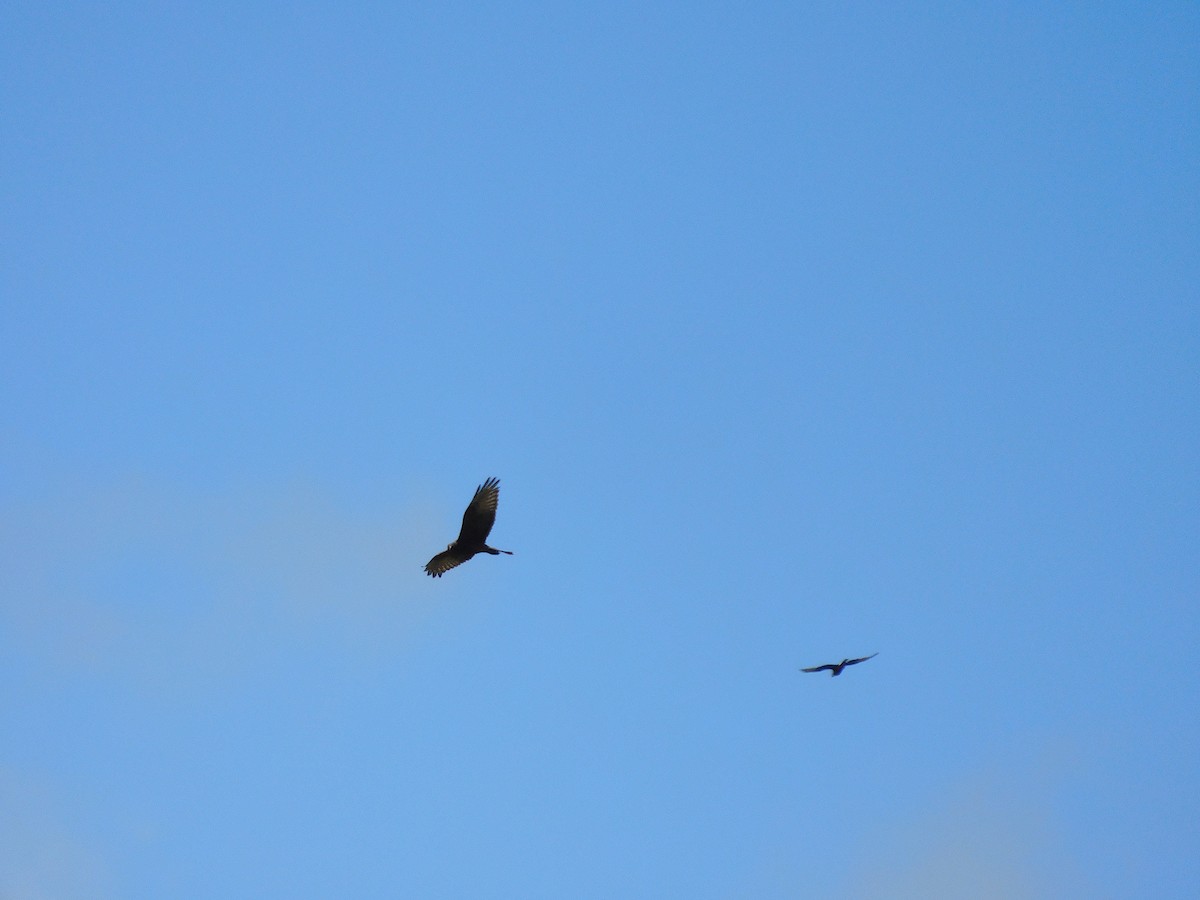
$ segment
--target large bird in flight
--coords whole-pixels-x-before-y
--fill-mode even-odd
[[[818,672],[828,670],[831,672],[831,677],[835,677],[841,674],[843,670],[848,666],[857,664],[870,659],[879,654],[874,653],[869,656],[853,659],[843,659],[840,663],[834,664],[826,664],[809,668],[804,668],[800,670],[807,673]]]
[[[462,526],[458,538],[448,546],[446,550],[434,556],[425,566],[425,572],[432,577],[440,577],[449,570],[467,561],[480,552],[496,555],[501,553],[512,555],[511,551],[494,549],[485,543],[494,523],[499,496],[498,479],[489,477],[477,490],[463,515]]]

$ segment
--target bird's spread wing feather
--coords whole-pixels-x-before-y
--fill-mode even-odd
[[[847,660],[845,664],[848,665],[852,665],[857,664],[870,659],[879,654],[874,652],[873,654],[860,658],[855,659]]]
[[[801,671],[809,673],[831,670],[837,668],[834,665],[826,664],[814,667],[804,668]]]
[[[467,560],[459,553],[452,549],[447,549],[433,557],[425,566],[425,572],[432,577],[441,577],[443,573],[463,563]]]
[[[458,543],[467,546],[475,546],[485,542],[494,524],[499,495],[498,478],[489,478],[478,488],[464,513]]]

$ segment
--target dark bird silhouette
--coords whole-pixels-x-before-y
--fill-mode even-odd
[[[843,659],[840,663],[834,664],[826,664],[809,668],[804,668],[800,670],[807,673],[818,672],[828,670],[831,672],[831,677],[835,677],[841,674],[844,668],[866,661],[879,654],[875,653],[869,656],[853,659]]]
[[[458,538],[448,546],[446,550],[434,556],[425,566],[425,572],[432,577],[440,577],[449,570],[469,560],[479,552],[497,555],[501,553],[512,555],[511,551],[494,549],[485,543],[494,523],[499,496],[498,479],[489,477],[477,490],[463,515],[462,526]]]

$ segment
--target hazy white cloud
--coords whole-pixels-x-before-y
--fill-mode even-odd
[[[142,671],[155,677],[170,673],[217,676],[251,657],[298,640],[344,641],[359,651],[394,649],[435,606],[420,566],[426,551],[440,542],[415,522],[441,522],[411,506],[397,510],[380,499],[378,508],[354,508],[306,485],[219,495],[132,481],[99,489],[89,486],[10,504],[0,526],[0,621],[20,652],[58,666]]]
[[[1064,788],[1080,765],[1076,745],[1063,739],[1039,740],[1027,735],[1025,741],[1014,740],[1015,753],[1001,765],[978,769],[916,807],[900,810],[892,819],[880,822],[878,810],[860,820],[855,846],[846,844],[845,822],[836,825],[844,837],[816,855],[811,846],[791,841],[764,848],[733,898],[832,896],[889,900],[1051,900],[1069,900],[1104,896],[1070,848],[1064,823],[1070,819]],[[805,819],[825,837],[825,826],[818,814]]]
[[[13,770],[0,766],[0,898],[8,900],[89,900],[116,896],[112,883],[112,876],[99,851],[72,831],[64,822],[68,817],[68,806],[50,790]]]
[[[980,775],[955,787],[946,797],[878,835],[878,843],[858,867],[858,873],[842,895],[903,900],[935,898],[974,900],[1023,900],[1096,896],[1095,885],[1086,885],[1082,867],[1070,854],[1056,814],[1053,767],[1043,764],[1036,772]]]

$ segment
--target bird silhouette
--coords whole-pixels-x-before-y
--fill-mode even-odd
[[[499,494],[498,479],[490,478],[477,488],[472,500],[463,514],[462,525],[458,538],[443,551],[432,558],[424,567],[426,573],[432,577],[440,577],[447,571],[469,560],[479,552],[497,555],[501,553],[512,555],[512,551],[500,550],[488,546],[485,542],[494,524]]]
[[[875,653],[869,656],[853,659],[843,659],[840,663],[834,664],[826,664],[809,668],[804,668],[800,670],[807,673],[818,672],[828,670],[831,672],[831,677],[835,677],[841,674],[843,670],[848,666],[857,664],[870,659],[879,654]]]

